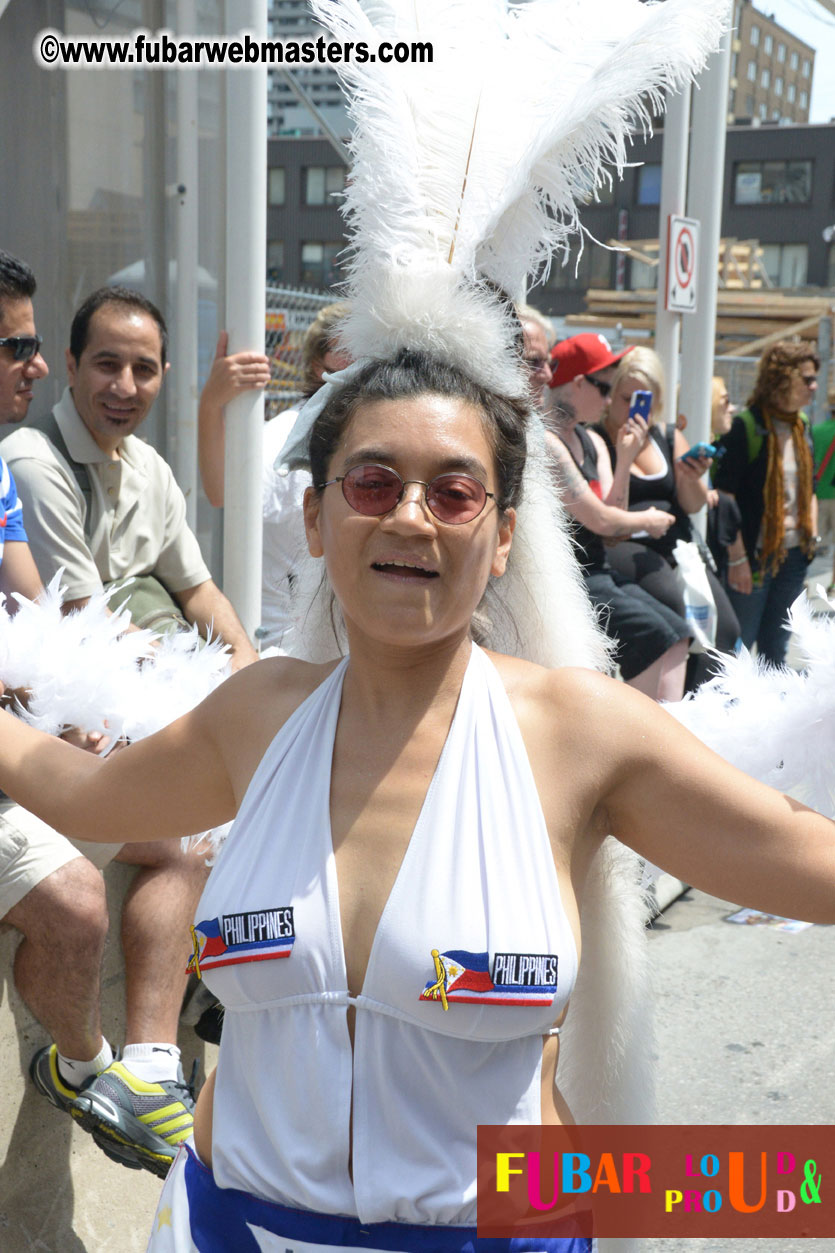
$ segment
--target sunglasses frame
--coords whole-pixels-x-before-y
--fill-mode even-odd
[[[25,362],[32,361],[39,353],[44,340],[38,334],[23,336],[0,337],[0,347],[12,347],[14,360]],[[26,351],[21,351],[22,345],[30,345],[35,344],[34,350],[27,355]]]
[[[612,384],[603,380],[595,379],[593,375],[585,374],[584,379],[595,388],[604,399],[608,398],[611,394],[612,388]]]
[[[488,491],[480,481],[470,474],[450,472],[436,476],[429,482],[418,480],[405,480],[391,467],[376,463],[363,463],[352,467],[347,474],[314,486],[320,490],[337,483],[341,484],[343,497],[351,508],[362,517],[384,517],[394,511],[402,502],[407,486],[415,484],[424,487],[423,498],[427,508],[435,520],[442,525],[455,526],[465,525],[476,520],[483,512],[489,499],[496,500],[495,494]],[[356,508],[346,494],[344,485],[346,480],[355,471],[369,468],[383,470],[392,475],[401,482],[400,491],[394,504],[378,513],[366,513]],[[464,479],[476,484],[484,493],[484,500],[476,514],[460,522],[452,522],[438,516],[432,507],[428,493],[432,485],[446,478]]]

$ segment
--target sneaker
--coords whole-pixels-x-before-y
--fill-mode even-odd
[[[224,1010],[217,998],[209,990],[204,983],[192,975],[189,982],[180,1015],[180,1023],[192,1027],[198,1037],[208,1043],[219,1044],[221,1036]]]
[[[73,1088],[61,1078],[58,1068],[57,1046],[53,1043],[38,1050],[30,1061],[29,1072],[32,1083],[57,1109],[72,1113],[81,1092],[90,1085],[93,1077],[85,1082],[80,1089]]]
[[[180,1146],[192,1133],[195,1098],[193,1085],[194,1076],[187,1085],[180,1066],[177,1081],[148,1082],[134,1076],[121,1061],[115,1061],[79,1095],[69,1111],[83,1128],[91,1133],[98,1146],[112,1159],[134,1169],[144,1168],[164,1179]]]

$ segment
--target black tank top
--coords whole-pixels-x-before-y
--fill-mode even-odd
[[[572,520],[572,533],[577,549],[577,557],[585,573],[601,572],[609,568],[603,538],[576,520]],[[562,440],[572,459],[585,480],[599,498],[601,497],[596,452],[594,445],[585,430],[579,424],[574,428],[584,453],[582,463],[578,462],[566,441]]]
[[[629,479],[629,511],[640,511],[652,507],[674,514],[676,521],[662,538],[656,539],[647,536],[633,537],[635,541],[643,544],[670,559],[676,542],[679,538],[689,540],[692,536],[688,515],[684,512],[677,499],[671,441],[657,426],[650,429],[650,435],[664,463],[665,469],[663,475],[649,479],[631,473]],[[593,427],[606,444],[613,470],[616,462],[616,451],[609,435],[601,422]]]

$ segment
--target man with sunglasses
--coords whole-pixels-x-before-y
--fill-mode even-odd
[[[0,801],[0,923],[15,928],[22,937],[15,955],[14,980],[21,998],[54,1038],[53,1050],[64,1059],[83,1059],[93,1072],[111,1060],[99,1026],[100,965],[108,923],[104,885],[100,873],[68,840],[4,796]],[[0,249],[0,423],[15,424],[24,420],[32,397],[32,384],[49,373],[35,329],[32,300],[37,285],[29,265]],[[0,531],[0,591],[7,595],[16,591],[32,599],[43,587],[28,545],[13,479],[4,461],[0,459],[3,522]],[[15,602],[7,598],[7,609],[12,610]]]
[[[8,435],[0,447],[18,480],[33,549],[45,579],[63,567],[64,611],[80,608],[107,583],[135,576],[161,604],[162,595],[204,634],[220,635],[231,648],[233,667],[256,661],[256,655],[231,605],[211,580],[196,538],[185,521],[185,500],[166,462],[147,444],[134,436],[158,396],[167,368],[167,331],[161,314],[144,296],[124,288],[103,288],[86,299],[74,317],[66,359],[70,384],[53,412]],[[126,972],[126,1044],[118,1061],[101,1035],[98,1000],[100,949],[75,972],[75,981],[84,983],[86,1038],[62,1045],[50,1016],[31,995],[26,999],[56,1040],[36,1053],[29,1068],[34,1085],[52,1104],[74,1116],[108,1155],[126,1164],[164,1174],[180,1143],[190,1132],[194,1093],[183,1077],[177,1040],[179,1014],[186,983],[182,954],[189,946],[189,921],[206,876],[205,853],[148,843],[122,844],[115,829],[113,845],[78,844],[83,854],[101,870],[113,859],[139,868],[122,908],[121,928]]]

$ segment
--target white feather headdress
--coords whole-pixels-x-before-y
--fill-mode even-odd
[[[514,346],[513,318],[496,298],[491,284],[517,298],[529,276],[542,275],[580,228],[577,205],[626,164],[628,135],[635,125],[648,129],[652,112],[661,110],[663,94],[696,74],[717,44],[728,9],[727,0],[669,0],[657,4],[626,0],[536,0],[510,7],[498,0],[310,0],[314,15],[338,41],[366,44],[373,54],[363,63],[356,58],[336,67],[347,93],[354,130],[351,142],[353,166],[343,202],[350,242],[348,285],[352,305],[342,335],[352,357],[388,357],[403,347],[422,348],[461,367],[491,389],[510,395],[523,394],[526,384]],[[431,60],[386,64],[378,55],[381,43],[431,45]]]

